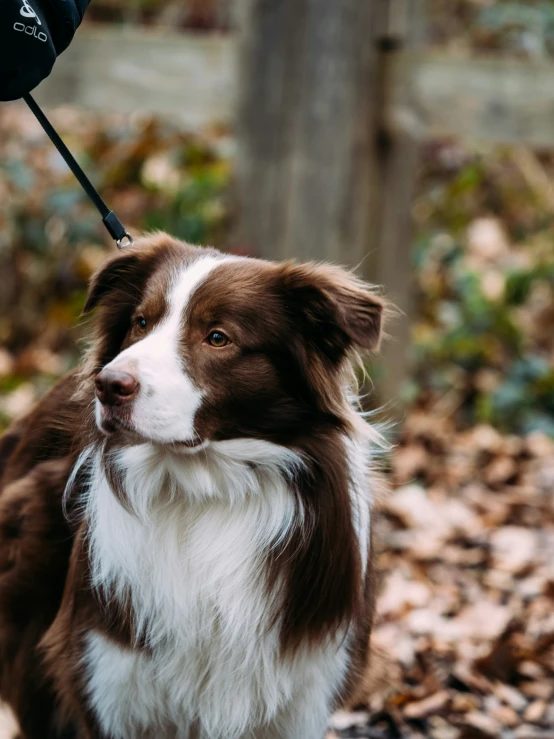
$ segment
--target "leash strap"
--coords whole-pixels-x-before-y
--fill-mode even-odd
[[[117,248],[123,248],[132,244],[133,240],[115,213],[109,209],[48,119],[42,110],[31,95],[27,93],[23,98],[56,148],[59,152],[85,192],[96,207],[102,217],[103,224],[116,242]]]

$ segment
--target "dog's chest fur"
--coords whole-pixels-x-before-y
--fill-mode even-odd
[[[107,589],[132,608],[139,642],[146,642],[146,648],[121,647],[104,634],[92,631],[87,637],[86,658],[89,696],[104,732],[113,738],[154,736],[163,722],[170,722],[165,736],[186,739],[190,736],[219,737],[259,736],[250,722],[283,722],[283,736],[293,736],[291,705],[315,695],[321,706],[313,706],[314,716],[326,716],[328,704],[341,683],[346,664],[346,645],[337,650],[336,640],[313,649],[304,648],[293,657],[281,657],[279,610],[281,595],[280,582],[268,587],[267,554],[298,523],[301,512],[286,479],[300,462],[290,451],[259,441],[222,442],[220,451],[175,458],[148,445],[126,448],[118,464],[133,513],[124,509],[109,487],[98,458],[92,461],[92,480],[87,502],[94,584]],[[236,461],[241,454],[250,459],[258,455],[266,461],[258,467]]]

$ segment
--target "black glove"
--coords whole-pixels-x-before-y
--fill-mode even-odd
[[[67,48],[80,24],[90,0],[0,0],[0,101],[15,100],[34,89],[51,71],[57,56]]]

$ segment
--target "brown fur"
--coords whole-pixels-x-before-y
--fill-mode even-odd
[[[285,572],[283,651],[294,651],[300,643],[319,642],[350,622],[358,626],[351,673],[357,676],[365,663],[371,625],[373,588],[371,566],[363,589],[359,588],[361,564],[349,510],[347,469],[341,434],[352,421],[341,400],[340,387],[349,365],[347,359],[355,349],[373,349],[378,345],[383,302],[352,276],[335,267],[247,261],[223,265],[195,291],[188,310],[192,317],[182,336],[183,361],[206,398],[194,422],[198,436],[218,440],[242,436],[271,440],[300,452],[310,464],[294,483],[307,515],[307,528],[269,556],[270,586]],[[121,644],[136,644],[131,608],[91,588],[85,523],[79,511],[79,479],[69,503],[67,519],[62,508],[62,492],[80,450],[101,438],[92,418],[93,376],[125,347],[142,338],[135,317],[148,316],[148,331],[165,316],[169,269],[193,259],[198,250],[161,234],[144,240],[109,261],[93,278],[84,313],[98,307],[91,350],[79,372],[69,373],[25,419],[14,424],[0,442],[0,692],[19,716],[24,739],[102,737],[86,704],[82,662],[83,637],[90,628],[105,632]],[[223,325],[235,340],[225,350],[207,353],[202,350],[202,336]],[[125,506],[125,492],[116,476],[111,476],[111,488]]]

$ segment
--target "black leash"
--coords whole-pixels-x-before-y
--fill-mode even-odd
[[[114,240],[118,248],[123,248],[133,243],[132,238],[114,212],[109,209],[71,153],[42,110],[28,92],[23,98],[54,145],[57,149],[80,184],[101,215],[103,223]]]

